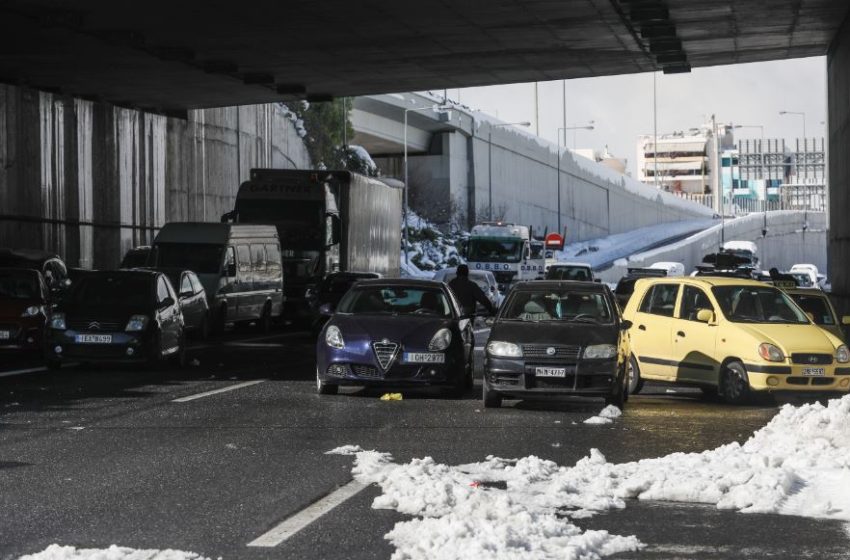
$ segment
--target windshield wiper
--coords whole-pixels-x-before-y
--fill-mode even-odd
[[[568,319],[568,322],[586,322],[596,324],[600,324],[599,320],[589,317],[576,317]]]

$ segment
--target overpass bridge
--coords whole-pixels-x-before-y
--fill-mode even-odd
[[[850,207],[850,27],[846,0],[576,0],[554,3],[545,0],[437,1],[428,6],[403,2],[325,0],[318,2],[283,3],[260,0],[232,3],[151,0],[138,8],[104,0],[79,0],[71,4],[48,0],[1,0],[0,5],[0,82],[6,83],[0,131],[4,148],[0,177],[3,210],[12,214],[30,210],[49,218],[88,205],[74,184],[91,184],[94,197],[117,227],[160,206],[162,215],[179,217],[227,197],[222,177],[244,178],[245,162],[282,158],[268,130],[288,131],[273,117],[248,118],[254,136],[242,134],[243,111],[230,109],[199,115],[193,110],[305,98],[315,100],[346,96],[655,71],[686,72],[695,67],[827,55],[828,101],[830,215],[843,215]],[[837,264],[850,260],[850,220],[830,223],[829,248],[834,290],[850,305],[850,270]],[[214,178],[194,187],[198,168],[182,168],[189,158],[205,162],[204,147],[225,143]],[[143,187],[151,176],[159,178],[163,186]],[[177,205],[165,192],[180,192]],[[90,113],[76,110],[92,102]],[[208,197],[207,185],[218,197]],[[35,127],[36,135],[20,123]]]

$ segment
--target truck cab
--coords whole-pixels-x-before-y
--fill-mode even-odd
[[[486,222],[473,227],[465,251],[467,263],[471,270],[491,271],[495,276],[501,290],[507,289],[512,282],[541,279],[545,271],[544,251],[542,243],[532,238],[529,227],[510,223]]]

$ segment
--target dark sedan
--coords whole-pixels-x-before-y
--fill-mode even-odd
[[[51,314],[46,339],[46,355],[49,368],[59,367],[63,361],[147,362],[151,366],[157,366],[167,357],[180,366],[185,363],[185,341],[183,319],[174,290],[164,274],[151,271],[134,270],[128,271],[93,272],[82,277]]]
[[[455,299],[444,284],[431,280],[366,280],[358,283],[348,291],[321,332],[317,344],[317,389],[320,394],[336,394],[340,385],[420,387],[434,385],[447,387],[454,396],[459,396],[472,386],[473,335],[471,318],[463,316]],[[323,311],[330,312],[329,305]]]
[[[211,328],[209,308],[205,290],[203,286],[195,273],[189,270],[179,271],[163,270],[178,293],[178,301],[184,320],[184,326],[186,331],[204,340],[208,337]]]
[[[0,268],[0,349],[9,350],[31,350],[36,351],[42,348],[42,338],[50,302],[50,293],[40,272],[32,269]]]
[[[494,322],[486,348],[483,397],[485,407],[500,407],[503,397],[522,398],[555,395],[603,397],[607,403],[622,408],[627,397],[625,332],[630,324],[620,318],[611,290],[606,285],[589,282],[569,282],[536,281],[518,284],[510,293]]]

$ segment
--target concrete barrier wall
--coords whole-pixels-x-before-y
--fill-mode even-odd
[[[190,111],[187,119],[174,118],[0,84],[0,247],[41,248],[58,251],[72,266],[105,268],[115,266],[128,248],[150,242],[158,226],[173,220],[218,221],[221,214],[231,209],[237,188],[252,167],[309,168],[311,160],[303,143],[281,106],[273,104]]]
[[[759,262],[764,270],[774,267],[785,270],[798,263],[808,263],[816,265],[820,272],[828,275],[826,257],[826,217],[824,213],[806,213],[799,211],[778,211],[767,213],[767,236],[761,237],[764,224],[764,213],[759,213],[725,221],[725,240],[748,240],[757,243]],[[617,261],[614,266],[597,274],[606,282],[616,282],[625,275],[628,267],[644,267],[660,261],[682,262],[688,275],[701,262],[704,255],[717,251],[721,243],[721,224],[717,225],[674,244],[642,253]]]
[[[480,210],[488,208],[491,184],[494,212],[505,208],[507,220],[532,225],[540,231],[547,226],[550,232],[558,229],[558,176],[560,172],[560,198],[561,224],[568,227],[568,242],[583,241],[657,224],[712,216],[713,210],[657,190],[598,163],[563,150],[559,164],[555,145],[519,130],[506,127],[491,127],[488,121],[477,123],[473,139],[475,188],[474,195],[479,220],[488,218]],[[491,153],[487,151],[492,133]]]
[[[834,39],[827,54],[827,94],[828,102],[827,121],[828,129],[829,211],[831,218],[828,249],[832,273],[832,290],[841,315],[850,313],[850,269],[847,265],[850,261],[850,220],[845,219],[850,208],[850,18],[846,18]]]

